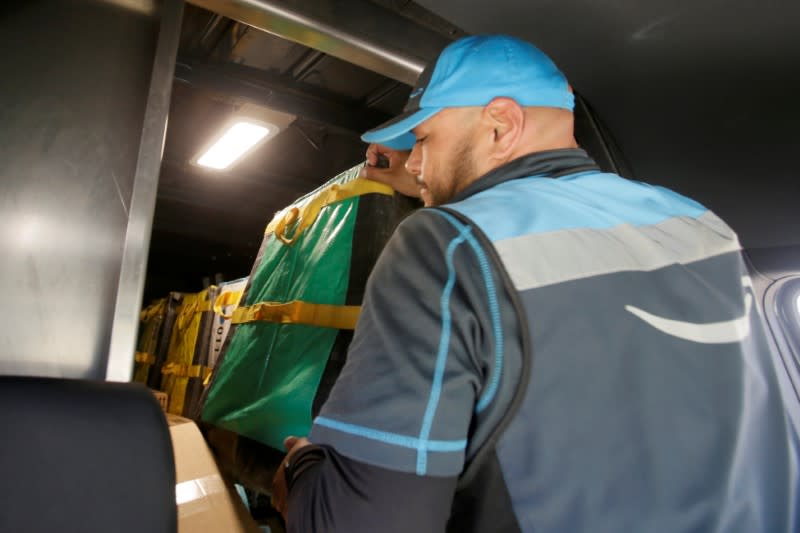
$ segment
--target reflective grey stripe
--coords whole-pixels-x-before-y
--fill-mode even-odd
[[[741,249],[736,234],[713,213],[708,212],[698,218],[684,217],[672,218],[655,225],[634,227],[626,224],[607,229],[589,229],[585,228],[527,235],[495,242],[495,246],[506,267],[517,290],[533,289],[572,280],[624,271],[651,271],[673,264],[686,264]]]

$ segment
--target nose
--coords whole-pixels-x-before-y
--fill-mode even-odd
[[[420,144],[415,144],[405,164],[405,167],[408,172],[416,176],[420,176],[421,172],[421,164],[422,158]]]

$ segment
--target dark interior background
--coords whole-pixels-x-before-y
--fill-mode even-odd
[[[364,146],[357,137],[362,130],[384,121],[403,106],[409,87],[346,62],[188,4],[186,5],[153,229],[144,300],[144,304],[171,291],[195,291],[201,288],[205,278],[234,279],[248,274],[266,227],[275,212],[363,159]],[[288,112],[296,118],[288,127],[226,171],[209,171],[192,163],[210,141],[245,104]]]
[[[504,32],[528,39],[550,54],[596,111],[615,138],[636,179],[669,186],[706,204],[731,224],[746,247],[800,246],[800,188],[794,152],[800,147],[800,3],[789,0],[763,2],[756,0],[580,0],[519,2],[511,0],[419,0],[420,4],[472,33]]]
[[[722,0],[544,0],[530,1],[421,0],[414,2],[383,0],[376,2],[410,25],[423,26],[440,36],[443,44],[466,33],[510,33],[530,40],[555,58],[622,154],[621,171],[634,178],[669,187],[703,202],[729,222],[755,257],[800,260],[800,187],[794,159],[800,144],[800,3],[788,1]],[[357,135],[400,111],[411,87],[309,48],[257,30],[192,5],[186,6],[149,259],[145,303],[172,290],[197,291],[206,278],[233,279],[248,274],[266,225],[276,211],[363,159],[364,146]],[[208,141],[245,103],[276,109],[296,116],[291,125],[227,172],[210,172],[191,164]],[[398,48],[415,46],[397,39]]]

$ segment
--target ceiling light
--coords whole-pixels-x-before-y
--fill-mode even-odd
[[[218,170],[225,169],[253,148],[273,130],[278,128],[268,124],[242,120],[238,120],[232,124],[206,152],[197,159],[198,165]]]

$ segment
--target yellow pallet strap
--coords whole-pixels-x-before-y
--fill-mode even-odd
[[[166,299],[161,299],[156,302],[152,304],[140,312],[140,321],[145,321],[164,312],[166,304]]]
[[[224,314],[223,309],[228,306],[238,306],[244,291],[228,291],[217,296],[213,306],[213,311],[218,315],[226,319],[232,318],[232,314],[228,315]]]
[[[155,356],[152,354],[144,352],[138,352],[138,350],[135,354],[135,362],[139,363],[150,364],[155,364]]]
[[[264,321],[285,324],[302,324],[341,329],[355,329],[360,312],[361,306],[343,306],[320,304],[298,301],[292,301],[287,303],[269,302],[262,302],[246,307],[239,307],[233,312],[232,324],[239,324],[257,321]]]
[[[201,302],[193,301],[193,302],[180,308],[178,314],[176,321],[179,330],[182,330],[186,328],[195,314],[210,311],[212,310],[212,303],[208,301]]]
[[[161,368],[161,373],[165,375],[172,375],[178,377],[196,378],[201,377],[205,380],[212,370],[211,368],[201,365],[188,365],[176,363],[167,363]]]
[[[322,208],[352,197],[373,193],[392,196],[395,191],[387,185],[370,180],[359,178],[344,184],[333,184],[320,191],[306,203],[300,206],[291,206],[277,213],[265,230],[265,234],[273,232],[277,238],[287,245],[293,244],[306,229],[314,223]],[[287,228],[296,222],[297,224],[292,237],[286,237]]]

